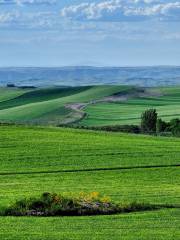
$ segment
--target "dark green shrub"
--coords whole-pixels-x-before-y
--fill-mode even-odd
[[[161,119],[157,119],[156,128],[156,132],[158,133],[162,133],[168,130],[168,123],[167,123]]]
[[[80,215],[90,215],[110,213],[115,213],[118,209],[118,205],[112,203],[106,198],[100,196],[99,193],[94,192],[89,194],[81,194],[77,197],[71,198],[69,197],[65,197],[61,195],[47,193],[43,193],[41,197],[36,199],[31,198],[28,200],[26,199],[16,202],[13,206],[5,210],[5,215],[22,216],[28,215],[39,216],[49,216]]]
[[[141,121],[141,131],[144,133],[152,133],[156,132],[156,128],[157,118],[158,115],[157,114],[156,109],[148,109],[150,110],[146,110],[143,114],[142,112]]]
[[[179,137],[180,137],[180,119],[172,119],[170,122],[170,129],[173,135]]]
[[[93,128],[95,130],[109,131],[114,132],[118,132],[133,133],[140,133],[140,127],[136,125],[114,125],[112,126],[105,126]]]
[[[133,133],[137,134],[141,132],[141,130],[139,126],[137,125],[115,125],[99,126],[92,126],[92,127],[80,125],[81,126],[75,125],[58,125],[58,127],[64,127],[80,129],[90,130],[99,131],[117,132]]]
[[[139,203],[135,202],[127,204],[121,204],[113,203],[110,198],[101,196],[98,192],[93,192],[88,194],[81,193],[76,197],[65,197],[61,195],[46,193],[42,194],[40,198],[34,198],[26,199],[19,201],[17,201],[14,205],[9,208],[5,210],[3,214],[7,216],[73,216],[109,214],[125,213],[138,211],[155,210],[161,208],[158,204],[157,206],[149,204]]]

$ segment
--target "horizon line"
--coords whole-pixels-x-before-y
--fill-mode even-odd
[[[0,68],[139,68],[148,67],[146,68],[151,67],[180,67],[180,65],[126,65],[122,66],[124,65],[119,66],[113,65],[70,65],[54,66],[35,66],[31,65],[23,66],[15,66],[11,65],[13,66],[0,66]]]

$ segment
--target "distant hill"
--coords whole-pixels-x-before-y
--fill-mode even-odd
[[[58,85],[65,86],[63,85],[74,86],[94,85],[103,84],[111,84],[115,85],[117,84],[136,85],[148,87],[151,86],[164,86],[180,84],[180,67],[127,67],[90,67],[68,67],[50,68],[46,68],[38,67],[40,68],[28,67],[16,68],[11,67],[7,68],[0,68],[0,86],[4,86],[8,84],[14,84],[20,86],[47,86]]]

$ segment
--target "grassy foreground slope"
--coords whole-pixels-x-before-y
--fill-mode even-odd
[[[9,127],[0,127],[0,162],[1,166],[0,173],[0,208],[7,206],[16,200],[24,197],[34,196],[38,196],[43,192],[60,192],[66,194],[73,193],[97,191],[109,196],[115,201],[129,202],[137,200],[138,201],[159,204],[179,204],[180,190],[179,184],[180,180],[179,170],[180,150],[180,140],[175,138],[165,138],[109,133],[87,131],[57,128]],[[178,239],[180,223],[179,216],[179,208],[174,209],[164,209],[160,211],[126,214],[111,216],[81,217],[47,218],[28,218],[0,217],[0,237],[3,239],[31,239],[54,239],[110,239],[144,239]]]
[[[80,240],[84,239],[91,240],[108,240],[110,239],[115,240],[119,239],[128,240],[150,240],[154,239],[163,240],[179,240],[180,232],[179,228],[180,226],[179,216],[180,212],[177,208],[173,210],[141,213],[121,215],[88,217],[80,217],[46,218],[15,218],[11,217],[5,218],[0,218],[0,235],[1,239],[12,240]]]
[[[166,166],[179,164],[180,154],[180,139],[176,138],[159,138],[147,136],[105,133],[101,133],[90,131],[85,131],[68,129],[48,128],[38,128],[34,127],[30,128],[20,127],[0,127],[0,133],[1,149],[0,156],[1,166],[0,173],[23,173],[48,171],[87,170],[109,169],[130,168],[152,166]]]

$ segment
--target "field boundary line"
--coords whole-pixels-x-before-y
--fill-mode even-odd
[[[180,167],[180,164],[176,164],[172,165],[161,165],[143,166],[125,167],[103,168],[85,169],[80,169],[70,170],[72,169],[66,170],[57,170],[43,171],[25,172],[8,172],[0,173],[0,176],[15,175],[27,175],[42,174],[46,174],[63,173],[69,173],[84,172],[88,172],[105,171],[110,171],[125,170],[142,169],[152,169],[161,168]]]

